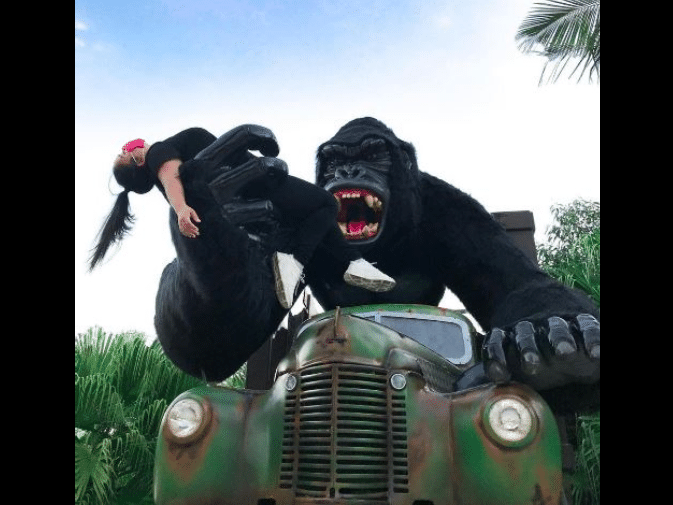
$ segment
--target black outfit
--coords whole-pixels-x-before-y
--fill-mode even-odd
[[[322,242],[324,247],[331,252],[340,263],[347,263],[362,256],[346,242],[336,224],[337,204],[335,199],[326,191],[313,184],[288,175],[282,184],[271,189],[264,186],[258,188],[246,189],[246,196],[268,199],[279,212],[286,226],[293,230],[293,236],[288,250],[282,251],[292,255],[303,265],[307,264],[318,244]],[[216,141],[216,137],[202,128],[190,128],[150,147],[146,156],[146,164],[155,175],[163,163],[172,159],[179,159],[184,162],[192,159],[202,150]],[[156,187],[166,196],[163,186],[157,178]],[[202,168],[216,170],[221,167],[211,166]]]

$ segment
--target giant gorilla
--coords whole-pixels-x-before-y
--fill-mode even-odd
[[[325,307],[379,303],[416,303],[438,305],[447,287],[456,294],[488,334],[483,344],[485,371],[493,380],[506,380],[512,376],[541,390],[550,390],[548,397],[556,403],[572,399],[575,404],[598,401],[600,369],[599,312],[586,296],[563,286],[542,272],[510,239],[504,230],[478,202],[449,184],[419,170],[413,146],[397,138],[391,129],[374,118],[360,118],[347,123],[333,138],[320,146],[317,153],[316,183],[334,194],[340,204],[339,225],[346,238],[359,248],[365,258],[396,279],[397,285],[391,292],[375,293],[353,288],[343,282],[331,256],[319,248],[307,269],[307,281],[319,302]],[[569,398],[566,387],[558,397],[554,388],[578,383]],[[483,375],[475,371],[465,385]]]
[[[489,378],[500,381],[513,377],[543,391],[562,391],[561,401],[570,398],[598,402],[600,345],[598,311],[587,298],[549,278],[510,241],[503,228],[473,199],[447,183],[419,170],[413,146],[397,138],[387,126],[372,117],[350,121],[330,140],[320,146],[317,153],[316,183],[335,195],[340,205],[338,220],[345,237],[360,249],[364,257],[398,281],[392,292],[374,293],[345,284],[341,273],[345,270],[327,250],[319,247],[306,267],[306,281],[323,308],[375,303],[404,303],[437,304],[449,287],[488,333],[483,341],[483,361],[458,384],[464,388]],[[197,158],[181,167],[186,196],[201,217],[201,237],[193,241],[180,235],[173,215],[170,224],[178,258],[166,267],[160,283],[155,321],[158,335],[168,356],[183,370],[210,380],[221,380],[235,371],[271,334],[286,314],[275,297],[270,256],[283,241],[292,239],[291,229],[284,229],[282,216],[269,214],[269,221],[281,224],[267,233],[251,233],[241,208],[265,209],[264,203],[218,197],[212,182],[192,174],[206,173]],[[273,135],[264,128],[234,130],[236,141],[224,172],[235,176],[238,165],[272,164],[277,151]],[[263,142],[270,158],[252,159],[244,150]],[[234,216],[239,214],[244,217],[237,227]]]

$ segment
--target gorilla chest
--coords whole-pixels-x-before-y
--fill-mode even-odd
[[[321,282],[311,282],[311,290],[322,306],[327,309],[339,306],[348,306],[389,303],[407,303],[437,305],[444,294],[445,287],[435,274],[434,277],[424,264],[407,264],[405,268],[399,268],[399,265],[386,265],[386,262],[378,262],[377,267],[395,279],[396,285],[391,291],[378,293],[372,292],[346,284],[340,276],[328,276],[322,277]]]

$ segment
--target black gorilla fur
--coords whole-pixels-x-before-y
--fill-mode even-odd
[[[600,374],[598,360],[588,358],[580,335],[579,351],[573,359],[558,358],[548,343],[548,318],[558,316],[570,322],[569,327],[576,330],[577,322],[573,319],[579,314],[589,314],[599,319],[598,310],[586,296],[562,285],[548,276],[513,243],[504,230],[477,201],[445,182],[419,170],[413,146],[397,138],[387,126],[374,118],[359,118],[343,126],[333,138],[318,148],[316,179],[318,184],[333,192],[340,188],[358,188],[368,169],[361,158],[342,159],[341,164],[350,166],[350,170],[325,173],[329,161],[325,146],[342,146],[353,148],[369,138],[384,138],[392,159],[388,180],[389,200],[384,203],[386,215],[383,228],[375,240],[354,241],[365,258],[396,279],[397,285],[391,292],[373,293],[348,286],[338,274],[339,269],[327,251],[318,249],[307,269],[306,279],[312,291],[323,307],[383,303],[416,303],[438,305],[447,287],[458,296],[468,310],[485,330],[506,329],[508,338],[502,345],[507,364],[515,378],[546,390],[576,382],[594,384],[582,388],[583,401],[596,404]],[[522,369],[521,356],[512,333],[517,323],[524,320],[533,323],[542,361],[542,370],[531,375]],[[554,402],[558,405],[569,399],[564,394]]]
[[[484,329],[509,326],[524,318],[542,319],[554,315],[571,317],[581,312],[594,313],[595,309],[586,297],[561,286],[541,271],[510,239],[504,230],[478,202],[449,184],[418,169],[413,145],[398,139],[388,127],[374,118],[362,118],[349,122],[326,144],[358,145],[367,137],[383,137],[392,155],[393,166],[389,179],[390,200],[385,205],[387,214],[384,228],[377,240],[360,247],[364,256],[397,280],[398,284],[391,292],[373,293],[349,286],[339,277],[339,269],[332,267],[332,260],[327,251],[321,251],[308,266],[307,281],[322,307],[371,303],[418,303],[438,305],[447,287],[457,295]],[[325,187],[324,162],[319,148],[316,179],[319,185]],[[342,184],[348,187],[358,187],[358,178],[341,177]]]
[[[317,184],[335,192],[339,188],[368,187],[382,197],[385,214],[378,235],[354,242],[364,257],[398,282],[391,292],[375,293],[351,286],[343,282],[344,265],[338,265],[331,253],[319,246],[306,268],[306,281],[323,308],[379,303],[413,303],[438,305],[447,287],[454,292],[486,331],[484,353],[488,363],[500,364],[511,376],[540,390],[562,391],[554,403],[565,407],[569,388],[572,398],[596,404],[600,385],[599,345],[587,356],[591,343],[598,343],[598,311],[586,296],[560,285],[540,270],[509,238],[505,231],[477,201],[447,183],[419,170],[413,145],[398,139],[391,130],[375,118],[362,118],[351,121],[317,150]],[[276,299],[270,255],[292,236],[284,229],[261,241],[252,240],[244,228],[232,224],[210,193],[208,183],[217,169],[197,160],[185,162],[180,169],[187,200],[201,217],[199,240],[189,240],[179,233],[175,216],[171,211],[170,228],[178,257],[163,272],[157,297],[156,330],[165,352],[180,368],[193,375],[213,381],[228,377],[272,334],[286,314]],[[560,338],[578,341],[577,351],[569,358],[555,352],[548,318],[556,315],[570,322]],[[384,139],[387,150],[386,163],[370,163],[357,155],[364,139]],[[326,146],[340,146],[355,158],[343,160],[341,169],[326,174],[329,151]],[[524,366],[522,356],[530,357],[527,335],[537,342],[532,344],[540,363],[533,372]],[[484,373],[500,370],[482,365],[482,370],[464,383],[465,388],[485,378]],[[584,326],[576,319],[579,314],[592,314],[596,319]],[[228,161],[234,167],[248,160],[249,156]],[[526,320],[533,330],[516,324]]]

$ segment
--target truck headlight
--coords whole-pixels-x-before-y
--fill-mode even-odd
[[[489,434],[495,441],[508,446],[520,446],[525,445],[531,441],[535,435],[537,427],[537,419],[531,407],[527,405],[524,401],[515,397],[510,396],[502,398],[496,399],[489,404],[484,411],[484,420]]]
[[[186,443],[196,440],[202,433],[209,420],[209,410],[206,405],[192,398],[186,398],[179,401],[172,405],[168,411],[166,417],[166,426],[169,432],[176,441]]]

